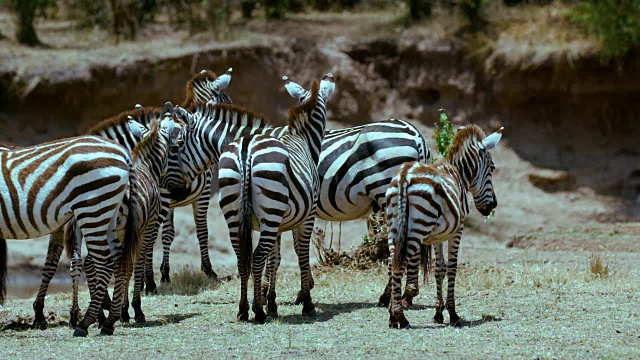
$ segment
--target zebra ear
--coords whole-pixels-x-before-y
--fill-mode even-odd
[[[301,99],[306,93],[307,91],[300,85],[290,80],[287,76],[283,76],[282,78],[285,83],[284,87],[290,96],[297,99]]]
[[[162,115],[168,113],[171,115],[175,114],[174,113],[174,108],[171,102],[169,101],[163,105],[162,111]]]
[[[218,77],[214,82],[210,84],[210,88],[215,91],[223,91],[228,88],[231,78],[232,68],[229,68],[226,73]]]
[[[487,150],[490,150],[494,148],[498,143],[502,136],[502,132],[504,128],[505,127],[501,127],[499,130],[492,134],[486,137],[482,140],[482,143]]]
[[[319,91],[320,95],[322,96],[324,100],[327,100],[335,90],[335,81],[333,76],[331,73],[327,73],[323,78],[321,81]]]
[[[147,129],[141,124],[137,121],[132,118],[134,117],[129,116],[128,119],[128,123],[130,131],[136,138],[141,139],[143,138],[144,131]]]
[[[191,131],[195,128],[195,122],[192,115],[180,106],[176,106],[175,109],[175,116],[177,120],[187,125],[187,129]]]

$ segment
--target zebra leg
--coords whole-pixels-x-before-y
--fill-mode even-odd
[[[410,328],[410,325],[403,312],[403,307],[401,301],[403,269],[405,264],[402,264],[397,270],[390,266],[390,270],[391,276],[390,280],[391,284],[391,296],[389,310],[390,317],[389,318],[389,328]],[[393,257],[394,248],[390,248],[391,258]]]
[[[124,265],[121,260],[115,272],[115,278],[116,280],[114,290],[113,301],[109,310],[109,316],[102,324],[100,335],[113,335],[115,322],[121,317],[121,311],[123,306],[122,302],[127,291],[127,270],[125,265]]]
[[[115,264],[121,260],[122,256],[122,248],[116,238],[115,242],[110,245],[108,240],[91,239],[91,236],[85,236],[86,241],[89,253],[95,262],[96,284],[94,291],[92,295],[90,304],[83,318],[74,331],[74,337],[78,336],[83,337],[88,335],[88,327],[95,322],[108,286],[109,281],[113,275],[115,268]],[[101,256],[104,249],[111,249],[104,260],[98,261],[97,256]]]
[[[460,319],[455,310],[455,297],[454,293],[457,268],[457,259],[460,243],[462,231],[462,227],[453,238],[449,240],[448,245],[447,274],[448,283],[446,307],[449,314],[451,326],[456,326],[460,324]]]
[[[50,235],[46,261],[43,269],[41,285],[38,292],[35,300],[33,304],[33,308],[35,313],[34,320],[32,326],[33,328],[43,330],[47,328],[47,322],[43,312],[46,294],[48,289],[48,285],[55,274],[64,246],[64,230],[62,228]]]
[[[154,279],[153,266],[153,249],[155,241],[157,237],[160,224],[159,222],[152,222],[151,229],[146,229],[144,236],[143,243],[143,252],[145,261],[144,266],[144,271],[146,290],[146,295],[157,294],[157,286]]]
[[[417,248],[409,248],[409,254],[413,254],[408,259],[408,263],[406,271],[407,277],[404,294],[402,297],[402,307],[405,309],[411,309],[413,304],[413,298],[419,294],[419,273],[421,250],[420,244],[418,243],[411,242],[410,245],[417,245]]]
[[[141,307],[141,295],[142,285],[144,281],[145,269],[147,263],[146,259],[149,253],[152,253],[153,249],[153,241],[155,238],[152,234],[158,234],[154,231],[157,227],[155,221],[148,226],[153,229],[146,229],[143,239],[142,248],[135,264],[134,273],[134,287],[133,298],[131,304],[134,310],[134,318],[136,323],[141,323],[147,321]]]
[[[92,256],[88,255],[85,259],[84,264],[84,269],[87,279],[90,296],[93,296],[95,290],[96,282],[96,278],[95,265]],[[107,318],[104,314],[104,310],[109,310],[111,307],[111,300],[109,297],[108,291],[106,291],[102,303],[102,307],[98,311],[97,319],[99,329]],[[75,295],[77,298],[77,291]]]
[[[310,239],[315,221],[316,216],[310,216],[302,225],[294,229],[293,232],[294,247],[297,255],[301,274],[301,287],[303,308],[301,313],[304,315],[314,315],[316,311],[311,296],[310,292],[312,284],[312,279],[309,258],[309,251]]]
[[[267,315],[274,317],[278,317],[278,313],[277,311],[278,307],[276,303],[276,281],[277,273],[281,260],[280,248],[281,244],[281,236],[279,233],[275,244],[270,254],[266,271],[266,275],[268,283],[266,284],[267,290],[265,293],[265,284],[263,281],[263,294],[267,299]]]
[[[201,260],[201,270],[210,278],[214,280],[218,279],[217,274],[213,271],[211,262],[209,257],[208,240],[207,213],[211,197],[211,186],[209,180],[203,191],[192,205],[193,209],[197,236],[200,250]]]
[[[175,235],[175,231],[173,222],[174,220],[174,210],[169,208],[167,212],[166,218],[163,224],[162,238],[163,252],[163,258],[160,270],[162,275],[161,280],[162,283],[171,283],[170,274],[170,268],[169,259],[170,247],[174,239]]]
[[[436,259],[435,268],[436,290],[436,312],[433,318],[434,322],[441,324],[444,322],[444,318],[442,312],[444,308],[444,303],[442,293],[442,284],[444,277],[445,273],[445,269],[443,249],[443,242],[434,246]]]
[[[391,222],[391,218],[387,219],[386,212],[381,212],[384,217],[384,221],[385,229],[384,236],[386,236],[389,250],[389,254],[387,266],[387,275],[388,281],[382,294],[379,298],[377,305],[377,307],[389,307],[391,299],[392,283],[392,263],[393,253],[391,249],[393,249],[393,238],[389,236],[388,228],[387,224]],[[368,218],[367,225],[371,225]]]
[[[133,270],[131,263],[125,273],[125,290],[123,296],[123,300],[122,309],[120,315],[120,321],[124,323],[129,323],[130,319],[130,316],[128,312],[129,308],[129,300],[128,291],[131,278]]]
[[[69,326],[72,328],[76,328],[79,321],[80,315],[80,309],[78,304],[79,280],[80,276],[81,258],[80,252],[74,250],[73,256],[71,260],[71,265],[72,289],[73,294],[72,299],[72,305],[70,311],[70,315]]]
[[[264,299],[262,295],[262,274],[265,268],[267,258],[274,248],[279,235],[277,228],[273,228],[263,225],[260,230],[260,238],[257,246],[253,253],[252,266],[254,285],[254,299],[252,309],[255,315],[255,322],[261,324],[265,322],[267,316],[263,309],[264,303]]]

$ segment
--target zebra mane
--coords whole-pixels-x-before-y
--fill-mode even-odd
[[[200,72],[195,75],[187,82],[185,90],[186,95],[184,101],[180,106],[186,109],[190,108],[194,102],[195,96],[193,89],[195,83],[204,82],[214,82],[217,78],[216,74],[212,71],[208,70],[203,70],[205,71]]]
[[[289,110],[288,115],[287,121],[289,128],[292,133],[300,132],[308,121],[311,116],[311,114],[316,107],[318,102],[319,90],[319,82],[316,80],[314,80],[311,89],[311,95],[304,103],[297,106],[293,107]]]
[[[87,132],[87,134],[97,134],[110,128],[119,126],[128,122],[128,117],[131,116],[137,121],[144,125],[149,124],[152,120],[160,117],[161,108],[156,107],[146,108],[140,107],[133,110],[126,111],[102,121],[90,128]]]
[[[482,141],[486,137],[484,132],[477,124],[471,124],[457,131],[454,136],[452,143],[449,147],[446,157],[446,161],[452,163],[461,157],[467,150],[471,146]]]
[[[231,104],[221,103],[214,103],[210,101],[206,103],[202,102],[197,103],[192,111],[187,110],[192,114],[198,113],[201,119],[213,118],[216,114],[216,121],[232,121],[236,119],[241,122],[243,126],[250,126],[256,128],[264,127],[266,125],[272,125],[270,121],[266,119],[264,115],[260,113],[256,113],[246,108]],[[232,116],[225,116],[231,112]]]
[[[147,157],[149,153],[151,153],[152,149],[155,144],[159,134],[160,124],[160,119],[153,119],[149,125],[149,131],[143,138],[135,147],[132,152],[132,158],[135,163]]]
[[[5,142],[0,142],[0,151],[13,150],[19,149],[22,146],[17,145],[13,143]]]

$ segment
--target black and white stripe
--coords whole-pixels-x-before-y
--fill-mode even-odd
[[[74,335],[86,335],[86,330],[95,320],[109,281],[121,260],[130,261],[135,251],[136,244],[126,242],[121,244],[116,233],[118,210],[130,197],[131,186],[136,182],[130,155],[125,148],[109,140],[92,136],[81,136],[33,146],[0,151],[0,164],[2,172],[0,179],[0,197],[2,213],[0,224],[0,242],[4,243],[6,239],[27,239],[58,232],[72,217],[76,222],[80,240],[84,237],[87,248],[95,263],[96,277],[96,287],[91,299],[91,303],[82,321],[78,326]],[[2,284],[0,300],[4,298],[4,280]],[[6,269],[6,264],[0,264],[0,269]],[[5,280],[1,272],[0,279]]]

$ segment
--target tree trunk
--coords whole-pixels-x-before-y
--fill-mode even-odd
[[[35,19],[37,0],[20,0],[12,3],[18,17],[18,25],[16,31],[16,39],[21,43],[30,46],[36,46],[41,44],[37,36],[33,23]]]

